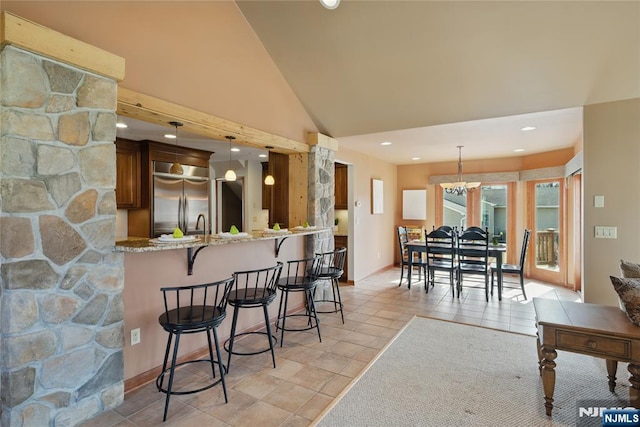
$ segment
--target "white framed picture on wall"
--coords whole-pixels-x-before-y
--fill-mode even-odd
[[[403,220],[427,220],[427,189],[412,189],[410,190],[403,190],[402,195],[402,216]]]
[[[383,181],[378,179],[372,179],[372,214],[383,214]]]

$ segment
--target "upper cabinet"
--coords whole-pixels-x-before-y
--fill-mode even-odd
[[[273,186],[269,186],[264,183],[265,178],[269,173],[268,166],[269,168],[269,162],[261,162],[262,168],[262,209],[267,210],[271,208],[271,194]]]
[[[348,190],[347,165],[338,163],[335,163],[335,187],[334,191],[335,195],[335,209],[348,209]]]
[[[271,188],[270,192],[271,198],[269,210],[269,225],[271,226],[276,222],[283,226],[289,226],[288,222],[289,214],[289,155],[271,152],[269,155],[268,172],[274,177],[275,183]]]
[[[116,187],[115,191],[117,208],[123,209],[141,208],[140,175],[140,147],[136,142],[120,139],[116,139]]]

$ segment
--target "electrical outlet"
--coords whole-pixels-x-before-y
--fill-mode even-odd
[[[141,335],[140,328],[136,328],[131,330],[131,335],[130,339],[131,343],[132,346],[140,343],[141,341]]]

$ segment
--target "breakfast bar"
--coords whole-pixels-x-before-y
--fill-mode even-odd
[[[147,238],[129,238],[116,243],[115,252],[124,253],[124,282],[123,299],[125,328],[124,367],[125,389],[130,390],[155,378],[162,363],[166,342],[166,335],[158,323],[158,316],[164,310],[160,288],[171,286],[185,286],[197,284],[210,283],[230,277],[234,272],[269,267],[277,263],[304,257],[306,250],[305,237],[331,231],[327,228],[316,228],[307,230],[293,229],[285,232],[273,233],[262,231],[251,231],[248,236],[227,238],[216,235],[200,236],[191,241],[157,243]],[[243,312],[238,321],[238,331],[256,330],[264,326],[263,312]],[[180,343],[180,356],[195,354],[203,349],[204,343],[196,336],[185,336]],[[230,335],[230,321],[225,320],[218,330],[222,341]],[[130,330],[139,329],[140,344],[130,345]],[[289,301],[292,311],[303,307],[303,300]],[[229,307],[227,316],[232,316],[234,310]],[[195,263],[189,275],[189,262]],[[277,313],[270,313],[274,318]]]
[[[191,235],[191,239],[183,238],[177,238],[175,241],[167,240],[133,237],[120,241],[116,242],[116,251],[121,252],[129,252],[140,253],[181,249],[187,249],[187,274],[192,275],[196,257],[201,250],[207,247],[212,246],[270,240],[274,240],[274,250],[276,259],[279,255],[280,249],[285,240],[290,237],[301,236],[316,234],[330,230],[327,228],[305,227],[296,227],[291,230],[275,231],[253,231],[250,233],[240,233],[236,235],[231,235],[227,233],[208,235]]]

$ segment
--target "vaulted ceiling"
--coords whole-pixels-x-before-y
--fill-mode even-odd
[[[396,163],[410,163],[413,156],[429,161],[451,160],[457,156],[456,145],[464,145],[465,158],[477,158],[519,155],[573,146],[581,138],[582,120],[581,107],[590,104],[640,97],[640,1],[584,1],[343,1],[336,10],[326,10],[316,1],[238,1],[238,6],[277,66],[321,132],[339,139],[342,145]],[[536,126],[536,131],[523,133],[520,127]],[[379,146],[382,141],[393,142],[392,146]]]

